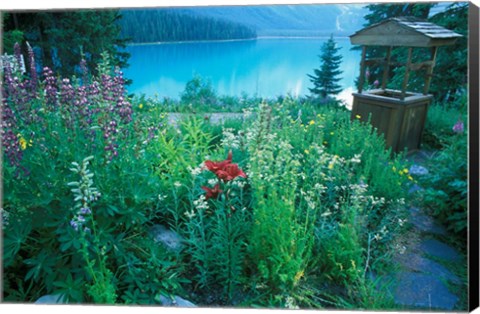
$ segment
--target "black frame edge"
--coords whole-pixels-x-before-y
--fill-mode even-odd
[[[469,7],[469,82],[469,177],[469,252],[468,256],[469,270],[469,283],[468,288],[469,294],[468,298],[469,302],[469,312],[479,307],[479,297],[480,293],[479,288],[479,222],[479,85],[479,7],[470,2]]]

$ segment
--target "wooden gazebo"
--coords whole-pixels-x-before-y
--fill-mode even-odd
[[[408,153],[419,149],[427,112],[432,96],[428,94],[437,52],[439,46],[454,44],[461,35],[432,23],[412,17],[395,17],[363,29],[350,36],[350,40],[353,45],[362,45],[361,67],[357,94],[353,93],[354,98],[351,117],[354,119],[359,118],[364,121],[369,121],[379,132],[384,134],[387,146],[395,152],[403,151],[406,147]],[[381,81],[375,89],[363,91],[365,80],[366,68],[372,65],[379,65],[384,69]],[[425,70],[423,93],[407,92],[410,71]],[[404,66],[405,72],[401,90],[386,89],[390,75],[390,68]],[[430,48],[430,59],[419,63],[412,63],[412,52],[414,48]],[[386,47],[386,53],[384,58],[365,59],[367,46],[375,46]],[[407,63],[391,61],[392,49],[399,47],[408,47]]]

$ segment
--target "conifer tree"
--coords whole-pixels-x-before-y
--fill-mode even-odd
[[[320,57],[321,63],[320,69],[314,69],[314,75],[308,74],[310,81],[314,83],[314,87],[309,89],[312,94],[319,96],[323,98],[340,93],[342,89],[338,83],[341,79],[342,72],[339,68],[342,61],[342,57],[339,53],[340,48],[333,39],[333,35],[331,35],[330,39],[322,45]]]

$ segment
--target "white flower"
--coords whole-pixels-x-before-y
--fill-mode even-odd
[[[183,214],[186,216],[190,219],[191,219],[196,216],[196,215],[193,209],[191,211],[187,211]]]
[[[290,296],[286,297],[285,303],[285,307],[289,309],[299,309],[298,305],[296,305],[295,299]]]
[[[204,195],[202,194],[197,200],[193,201],[193,203],[196,209],[199,210],[203,209],[207,209],[209,208],[208,203],[207,203]]]
[[[201,166],[194,168],[193,168],[190,166],[188,166],[187,169],[191,174],[191,175],[195,177],[196,176],[197,176],[202,172],[202,168]]]
[[[353,163],[360,163],[361,161],[361,154],[355,154],[353,158],[350,161]]]
[[[182,184],[180,182],[176,181],[175,183],[174,181],[174,186],[178,188],[182,186]]]

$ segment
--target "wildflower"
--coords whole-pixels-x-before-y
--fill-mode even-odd
[[[413,181],[413,177],[410,175],[408,175],[407,178],[411,181]]]
[[[464,124],[462,120],[460,118],[455,125],[454,125],[452,129],[454,133],[460,134],[464,132]]]
[[[194,211],[193,212],[193,208],[191,211],[185,211],[184,215],[188,217],[190,219],[194,218],[196,215]]]
[[[406,168],[404,168],[403,171],[404,174],[408,174],[409,172],[410,171]]]
[[[180,182],[176,181],[175,183],[174,181],[174,186],[178,188],[182,186],[182,184]]]
[[[139,104],[138,108],[141,109],[143,108],[143,104]]]
[[[355,154],[353,158],[350,161],[353,163],[360,163],[361,161],[361,155],[359,154]]]
[[[213,198],[217,199],[219,195],[223,192],[219,187],[219,186],[218,182],[213,189],[212,189],[205,186],[200,187],[206,192],[205,199],[206,200]]]
[[[358,115],[354,116],[357,118],[355,119],[361,119],[361,115],[356,114]]]
[[[197,210],[208,209],[208,203],[206,201],[206,197],[204,195],[200,195],[199,199],[198,199],[192,202]]]
[[[308,155],[309,154],[309,150],[306,149],[305,148],[304,153]]]
[[[312,119],[309,123],[309,125],[314,125],[315,123],[314,119],[313,121]]]
[[[247,177],[245,173],[239,168],[237,164],[227,164],[224,169],[225,170],[220,170],[216,171],[216,174],[218,178],[224,180],[226,183],[226,181],[230,181],[236,178],[237,177],[241,177],[245,178]]]
[[[365,77],[368,79],[370,76],[370,71],[367,69],[365,73]]]
[[[20,134],[19,139],[19,144],[22,150],[25,150],[27,147],[27,142]]]
[[[377,80],[375,80],[373,84],[374,84],[375,88],[376,87],[379,85],[379,81]]]
[[[219,162],[215,162],[208,160],[204,162],[205,167],[212,172],[216,173],[218,170],[222,170],[224,169],[226,165],[230,164],[232,161],[232,151],[229,151],[228,155],[226,160]]]

